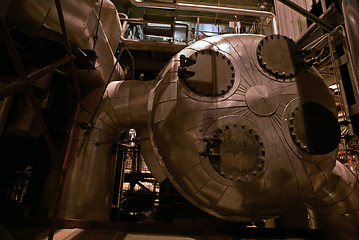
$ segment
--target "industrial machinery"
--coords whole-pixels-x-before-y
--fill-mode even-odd
[[[95,143],[116,139],[117,132],[133,127],[142,139],[141,148],[148,167],[160,182],[167,176],[180,193],[196,206],[217,217],[232,221],[250,221],[266,219],[282,214],[304,202],[309,210],[312,226],[323,228],[327,234],[343,233],[351,239],[358,234],[356,200],[359,196],[357,180],[353,173],[336,160],[340,133],[336,110],[332,96],[316,70],[307,65],[293,41],[284,36],[274,35],[267,37],[256,35],[222,35],[201,40],[186,48],[173,57],[154,82],[122,81],[110,83],[88,136],[79,135],[73,156],[75,160],[69,170],[71,174],[66,180],[68,188],[63,196],[62,218],[107,219],[111,189],[111,182],[114,162],[107,157],[108,145],[95,146]],[[91,111],[91,101],[85,107]],[[106,165],[98,159],[107,159]],[[83,189],[77,186],[90,186]],[[81,174],[76,174],[81,168]]]
[[[178,52],[166,65],[155,80],[149,81],[121,80],[122,74],[111,52],[120,39],[115,35],[107,41],[106,35],[113,25],[119,30],[119,25],[104,24],[99,33],[102,46],[93,49],[104,54],[99,60],[106,59],[99,65],[100,74],[95,74],[97,81],[92,82],[92,89],[82,100],[81,111],[77,111],[75,123],[70,138],[71,145],[65,159],[66,178],[60,178],[64,183],[59,206],[59,218],[104,221],[109,220],[117,163],[111,149],[113,143],[118,143],[123,132],[134,129],[145,161],[153,176],[160,182],[168,178],[174,186],[187,200],[207,213],[228,221],[254,221],[272,218],[287,212],[303,203],[307,205],[311,228],[322,228],[327,238],[355,239],[359,234],[359,193],[358,180],[352,172],[336,160],[341,133],[337,118],[337,110],[332,96],[322,78],[299,46],[290,38],[277,34],[267,36],[256,34],[229,34],[211,37],[200,40]],[[82,25],[80,21],[72,30],[72,41],[86,48],[93,42],[88,39],[76,39],[75,28]],[[52,34],[59,27],[50,19],[48,23]],[[93,27],[89,19],[85,21]],[[71,17],[71,10],[66,11]],[[89,6],[89,12],[94,13]]]

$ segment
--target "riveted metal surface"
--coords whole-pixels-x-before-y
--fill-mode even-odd
[[[333,160],[337,149],[327,154],[312,156],[299,148],[290,136],[288,125],[289,114],[300,103],[311,101],[319,103],[334,113],[335,107],[329,92],[316,72],[311,70],[301,70],[292,77],[290,81],[279,81],[268,73],[264,74],[257,58],[257,46],[264,36],[252,35],[222,35],[201,40],[180,52],[172,59],[158,77],[156,87],[151,91],[149,103],[150,118],[149,122],[152,143],[157,153],[161,165],[176,188],[191,202],[205,211],[224,219],[246,221],[256,219],[262,219],[282,213],[302,202],[311,198],[316,190],[322,186],[334,165]],[[178,70],[181,63],[180,58],[187,59],[202,51],[216,54],[230,60],[235,72],[233,86],[222,95],[203,94],[198,90],[192,89],[182,80],[178,78]],[[228,67],[217,69],[218,78],[225,86],[228,82],[227,78],[218,76],[228,76]],[[185,67],[189,70],[204,59],[196,58],[196,63]],[[312,90],[308,91],[304,89],[310,81]],[[278,57],[273,53],[273,58]]]

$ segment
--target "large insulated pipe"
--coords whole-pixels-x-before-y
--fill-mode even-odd
[[[157,8],[162,9],[180,10],[195,11],[207,12],[214,13],[219,13],[232,14],[248,16],[269,17],[272,21],[272,26],[273,34],[279,34],[278,26],[276,16],[272,12],[252,10],[217,6],[203,5],[194,4],[180,3],[178,2],[174,3],[170,3],[150,1],[142,1],[130,0],[131,3],[136,6],[139,7]]]
[[[245,35],[223,35],[201,40],[186,48],[174,57],[159,76],[157,86],[151,91],[149,106],[151,113],[150,122],[152,143],[169,179],[186,198],[204,211],[223,219],[235,221],[252,221],[280,215],[307,201],[313,221],[311,227],[318,227],[324,230],[329,239],[342,239],[347,230],[355,240],[359,219],[357,202],[359,197],[356,178],[336,160],[340,133],[334,101],[327,87],[318,73],[312,68],[303,68],[294,41],[282,36],[267,36]],[[331,230],[331,226],[342,226],[342,230],[337,232]]]
[[[359,184],[357,177],[346,167],[338,161],[332,173],[329,177],[326,184],[318,191],[313,199],[307,203],[307,206],[310,218],[311,228],[322,228],[326,239],[347,239],[349,240],[358,239],[359,233]]]
[[[81,89],[85,92],[91,90],[104,84],[109,77],[116,61],[114,54],[120,41],[120,23],[117,11],[113,3],[108,0],[104,0],[102,6],[102,10],[106,17],[102,16],[98,22],[98,1],[92,0],[87,1],[85,0],[78,1],[62,0],[61,4],[68,37],[74,48],[78,48],[82,50],[95,50],[97,58],[95,65],[96,71],[80,70],[77,71],[79,82],[87,88]],[[16,0],[11,2],[10,6],[7,12],[6,21],[9,26],[13,26],[23,32],[30,36],[36,36],[40,35],[51,40],[62,42],[57,34],[62,32],[56,8],[54,1],[44,0],[30,0],[26,1],[22,0]],[[120,74],[122,70],[117,66],[115,71],[112,75],[112,79],[120,79]],[[95,39],[97,42],[96,47],[93,49]]]
[[[94,50],[97,57],[95,65],[95,69],[77,69],[77,76],[82,87],[82,93],[86,94],[90,91],[98,87],[103,88],[106,82],[115,79],[121,79],[121,75],[122,71],[114,56],[114,52],[116,51],[120,38],[119,34],[120,30],[120,23],[117,11],[112,2],[108,0],[103,0],[102,11],[108,16],[102,17],[99,21],[97,12],[99,1],[91,0],[72,1],[70,0],[61,0],[61,4],[68,38],[71,43],[71,47],[81,49]],[[11,3],[7,12],[6,21],[8,25],[17,29],[32,37],[41,37],[49,39],[51,41],[58,41],[62,43],[60,36],[62,30],[59,22],[59,18],[54,1],[46,0],[31,0],[27,1],[21,0],[14,0]],[[55,196],[54,191],[53,182],[58,180],[57,169],[61,169],[61,166],[54,166],[53,170],[45,184],[44,191],[40,205],[46,209],[51,208],[52,196]],[[100,90],[90,95],[94,102],[98,101],[101,95],[101,90]],[[61,63],[57,62],[49,66],[53,69]],[[96,47],[93,49],[93,40],[97,40]],[[80,196],[77,201],[83,202],[84,201]],[[80,169],[76,169],[78,174],[82,174]],[[68,191],[67,184],[64,191]],[[63,201],[67,201],[68,194]],[[91,175],[87,175],[86,178],[91,178]],[[82,111],[82,119],[85,111]],[[76,159],[72,156],[72,162]],[[71,171],[69,175],[75,174]]]
[[[115,155],[111,153],[111,149],[112,143],[118,141],[121,132],[127,129],[135,128],[141,140],[141,146],[147,165],[153,174],[160,182],[166,178],[154,156],[147,129],[147,109],[148,95],[154,81],[142,82],[144,81],[116,81],[109,84],[98,111],[95,116],[93,126],[88,132],[80,131],[76,137],[66,178],[59,215],[59,218],[106,221],[109,221],[115,171]],[[84,110],[80,116],[79,122],[88,123],[94,113],[98,96],[103,89],[99,88],[90,93],[83,101],[84,105]]]

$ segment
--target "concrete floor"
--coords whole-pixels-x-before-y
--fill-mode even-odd
[[[174,235],[150,234],[139,234],[133,233],[125,234],[121,231],[101,230],[88,230],[77,228],[71,229],[61,229],[56,232],[53,239],[56,240],[194,240],[196,239],[184,236]],[[6,226],[7,231],[3,228],[0,231],[0,240],[47,240],[48,238],[49,230],[44,228],[32,227],[23,227],[19,228],[18,226]],[[8,231],[12,233],[11,234],[7,232]]]
[[[310,229],[290,229],[269,227],[265,228],[253,226],[241,225],[237,223],[230,223],[221,221],[213,222],[209,222],[190,219],[178,219],[172,223],[166,223],[154,221],[144,222],[139,223],[123,222],[82,221],[80,220],[59,220],[56,224],[60,227],[55,233],[54,240],[229,240],[282,239],[293,240],[316,239],[323,239],[321,230]],[[6,218],[0,222],[0,240],[47,240],[51,223],[49,219]]]

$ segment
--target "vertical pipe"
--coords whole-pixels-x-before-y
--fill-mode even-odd
[[[197,26],[196,37],[196,41],[200,40],[199,39],[199,25],[200,19],[201,18],[197,17],[197,23],[196,28]]]
[[[119,188],[119,193],[118,202],[117,207],[118,205],[118,211],[117,220],[118,222],[120,217],[120,213],[122,202],[122,197],[123,187],[125,172],[125,165],[127,152],[127,148],[123,148],[122,146],[123,150],[122,148],[121,164]]]
[[[141,174],[141,168],[142,164],[141,166],[140,150],[140,146],[137,144],[135,148],[134,147],[135,151],[135,157],[137,164],[137,172],[136,172],[137,174]]]
[[[49,233],[48,240],[52,240],[54,235],[55,226],[56,226],[57,217],[59,210],[62,194],[63,191],[64,181],[69,163],[71,150],[72,150],[73,142],[75,137],[77,126],[78,121],[81,110],[82,107],[81,107],[80,103],[78,103],[74,118],[73,123],[70,134],[69,142],[68,143],[64,160],[61,174],[59,182],[57,194],[55,202],[54,214],[52,223],[50,229]]]

